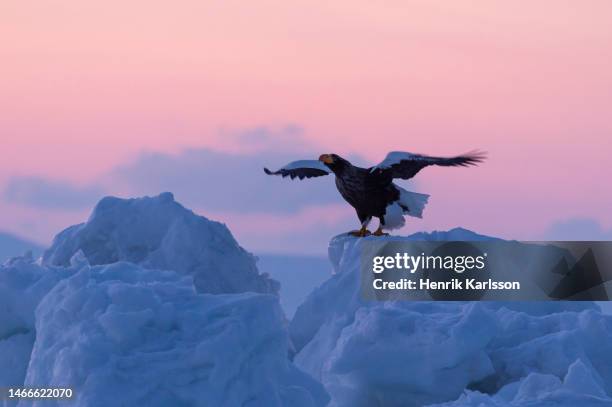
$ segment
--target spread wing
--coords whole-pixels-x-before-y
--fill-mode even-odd
[[[330,174],[332,171],[319,160],[298,160],[290,163],[278,170],[273,172],[266,168],[264,168],[264,172],[269,175],[281,175],[283,178],[288,176],[292,179],[297,178],[301,180],[305,178],[309,178],[322,176]]]
[[[454,157],[436,157],[406,152],[390,152],[382,162],[375,166],[370,168],[370,172],[378,172],[382,174],[389,175],[393,178],[408,179],[412,178],[422,169],[430,165],[447,166],[472,166],[484,161],[486,157],[486,153],[479,151],[474,151]]]

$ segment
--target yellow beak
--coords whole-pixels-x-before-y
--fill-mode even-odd
[[[319,161],[321,161],[324,163],[328,164],[332,164],[333,162],[333,158],[328,154],[324,154],[319,157]]]

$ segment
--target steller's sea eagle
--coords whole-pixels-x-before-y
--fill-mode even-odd
[[[401,227],[405,224],[404,215],[421,218],[424,207],[428,200],[429,195],[408,191],[393,183],[393,179],[411,179],[422,169],[430,165],[447,166],[473,166],[485,160],[485,152],[473,151],[456,157],[435,157],[405,152],[390,152],[380,164],[367,168],[361,168],[353,165],[347,160],[335,154],[323,154],[316,160],[306,160],[294,161],[274,172],[264,167],[265,174],[301,179],[323,176],[334,172],[336,186],[342,197],[355,209],[361,225],[361,229],[349,233],[362,237],[370,233],[366,228],[373,216],[379,218],[379,227],[373,234],[377,236],[384,235],[383,229],[393,229]]]

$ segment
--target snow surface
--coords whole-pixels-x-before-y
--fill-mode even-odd
[[[566,375],[561,379],[557,376],[552,374],[532,373],[518,381],[507,385],[493,396],[474,391],[467,391],[458,400],[446,403],[436,404],[435,407],[460,407],[471,406],[475,407],[492,406],[524,407],[531,406],[583,406],[587,407],[610,406],[612,402],[593,373],[593,369],[587,366],[581,359],[578,359],[568,367]]]
[[[196,215],[176,202],[172,194],[167,192],[158,196],[133,199],[106,197],[99,202],[87,222],[69,227],[56,236],[51,247],[43,254],[43,264],[66,266],[74,254],[81,250],[92,265],[111,264],[120,261],[128,261],[149,268],[172,270],[193,276],[197,291],[207,293],[236,293],[250,291],[265,293],[277,293],[280,285],[266,275],[261,275],[257,270],[255,257],[240,247],[224,224]]]
[[[167,194],[159,197],[132,200],[106,199],[99,203],[88,223],[70,228],[55,239],[54,247],[46,253],[45,262],[26,257],[13,258],[0,268],[0,386],[71,386],[75,395],[71,401],[0,400],[3,406],[219,406],[325,406],[330,399],[322,385],[294,365],[288,358],[290,347],[286,321],[276,293],[260,293],[264,277],[248,278],[239,286],[231,285],[235,280],[227,273],[257,273],[251,266],[252,257],[238,246],[223,225],[197,217],[177,204]],[[195,267],[195,273],[182,266],[199,260],[219,265],[221,272],[207,274],[209,285],[243,291],[229,294],[198,293],[193,282],[203,270]],[[197,243],[181,240],[191,237],[211,240]],[[197,257],[179,262],[178,255]],[[239,256],[240,263],[226,257]],[[230,267],[224,268],[224,262],[230,262]],[[245,269],[235,270],[241,263]]]
[[[596,304],[585,302],[481,302],[365,302],[360,297],[359,263],[361,246],[370,237],[362,239],[341,235],[331,240],[329,253],[336,274],[312,293],[298,309],[290,325],[290,332],[295,351],[293,358],[296,365],[322,382],[332,397],[331,406],[419,406],[446,402],[448,406],[536,406],[612,405],[612,317],[601,313]],[[486,240],[487,236],[477,235],[462,228],[447,232],[421,233],[404,239],[411,240]]]
[[[525,303],[413,302],[363,302],[359,290],[359,247],[372,237],[360,239],[344,235],[332,239],[328,253],[335,272],[300,305],[288,327],[279,303],[277,283],[256,270],[255,258],[238,245],[225,226],[196,215],[176,203],[171,194],[135,199],[104,198],[98,205],[88,221],[61,232],[43,258],[36,261],[30,256],[12,258],[0,268],[0,386],[72,386],[76,397],[69,402],[0,400],[2,406],[250,406],[326,406],[338,407],[385,406],[612,406],[612,316],[603,315],[594,303],[567,302]],[[408,240],[488,240],[461,228],[446,232],[413,234]]]
[[[288,339],[277,297],[269,294],[247,293],[228,295],[202,295],[195,292],[190,280],[174,272],[143,269],[127,262],[107,266],[83,267],[59,283],[44,297],[36,311],[36,337],[25,381],[26,386],[41,383],[56,385],[71,384],[76,390],[75,406],[107,406],[117,404],[118,397],[124,405],[169,406],[279,406],[292,405],[305,406],[324,405],[326,396],[319,384],[293,366],[287,358]]]
[[[60,268],[44,268],[36,264],[31,257],[26,256],[11,259],[0,267],[0,386],[14,386],[23,384],[27,369],[31,351],[36,337],[35,328],[35,310],[41,300],[59,280],[70,275],[70,271]]]

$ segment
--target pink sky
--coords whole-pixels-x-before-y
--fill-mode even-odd
[[[612,188],[606,188],[612,131],[612,3],[604,0],[515,2],[509,1],[269,1],[91,1],[3,0],[0,6],[0,186],[13,176],[32,174],[86,185],[145,151],[175,152],[199,146],[231,151],[240,148],[220,135],[222,129],[237,130],[262,125],[273,127],[294,123],[304,128],[304,138],[323,152],[357,153],[377,162],[390,149],[449,155],[480,147],[491,153],[485,167],[468,171],[430,170],[419,175],[419,185],[434,197],[421,227],[471,226],[481,231],[515,237],[535,236],[556,220],[580,216],[593,218],[612,228]],[[0,202],[0,228],[44,241],[59,224],[84,216],[80,213],[44,213]],[[225,213],[245,237],[251,221]],[[38,222],[45,218],[51,226],[34,230],[25,225]],[[295,219],[317,218],[315,209]],[[283,218],[278,227],[284,230],[292,220]]]

